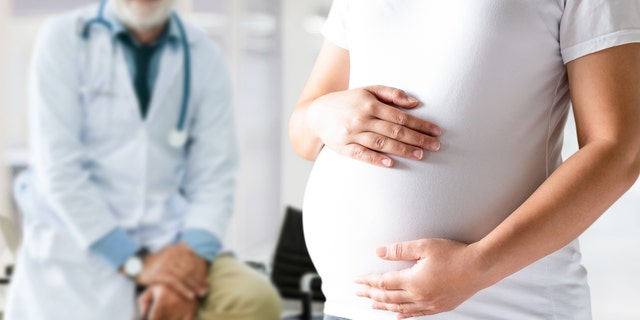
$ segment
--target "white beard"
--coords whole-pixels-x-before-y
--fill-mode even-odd
[[[113,0],[114,8],[118,17],[126,27],[142,32],[154,29],[164,24],[168,19],[174,6],[176,0],[159,0],[151,2],[143,2],[132,0]]]

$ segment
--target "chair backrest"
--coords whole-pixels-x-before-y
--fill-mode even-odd
[[[287,207],[285,215],[276,247],[271,274],[271,279],[283,298],[301,298],[300,281],[303,275],[310,272],[315,273],[316,271],[308,252],[304,237],[302,219],[302,210],[291,207]],[[317,301],[324,301],[324,296],[321,291],[321,285],[320,281],[314,281],[311,286],[313,293],[313,299]]]

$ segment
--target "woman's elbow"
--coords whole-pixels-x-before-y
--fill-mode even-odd
[[[323,145],[319,138],[313,137],[313,135],[309,134],[307,129],[303,127],[295,112],[290,119],[288,132],[290,144],[297,155],[302,158],[309,161],[315,161]]]
[[[640,175],[640,141],[635,147],[630,157],[630,175],[629,173],[631,184],[635,183]]]
[[[619,160],[615,162],[616,167],[622,171],[623,182],[628,189],[635,183],[640,175],[640,137],[637,139],[627,139],[623,142],[619,142],[613,150],[614,158]]]

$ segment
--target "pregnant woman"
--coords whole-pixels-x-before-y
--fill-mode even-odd
[[[640,171],[640,1],[634,0],[396,0],[335,0],[324,30],[326,40],[290,122],[290,137],[297,154],[315,162],[305,193],[304,218],[306,241],[313,260],[323,280],[327,319],[375,320],[417,317],[421,319],[591,319],[589,292],[577,238],[636,181]],[[562,135],[571,100],[581,148],[572,157],[561,161]]]

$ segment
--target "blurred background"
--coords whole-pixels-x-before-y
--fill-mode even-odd
[[[310,71],[322,41],[320,31],[332,0],[179,0],[178,6],[183,18],[204,28],[212,39],[222,47],[232,74],[235,93],[236,121],[241,159],[234,216],[226,241],[244,259],[270,263],[286,205],[301,207],[306,179],[312,164],[298,158],[289,145],[286,128],[289,116]],[[28,114],[26,90],[27,72],[35,38],[45,17],[97,1],[85,0],[0,0],[0,231],[0,270],[13,261],[20,237],[20,216],[11,200],[11,183],[15,174],[24,168],[28,160]],[[640,186],[636,185],[593,226],[582,237],[584,263],[589,271],[593,302],[594,319],[640,319],[640,218]],[[564,155],[568,156],[577,149],[573,123],[570,118],[567,129]],[[0,314],[3,308],[6,288],[0,286]]]

